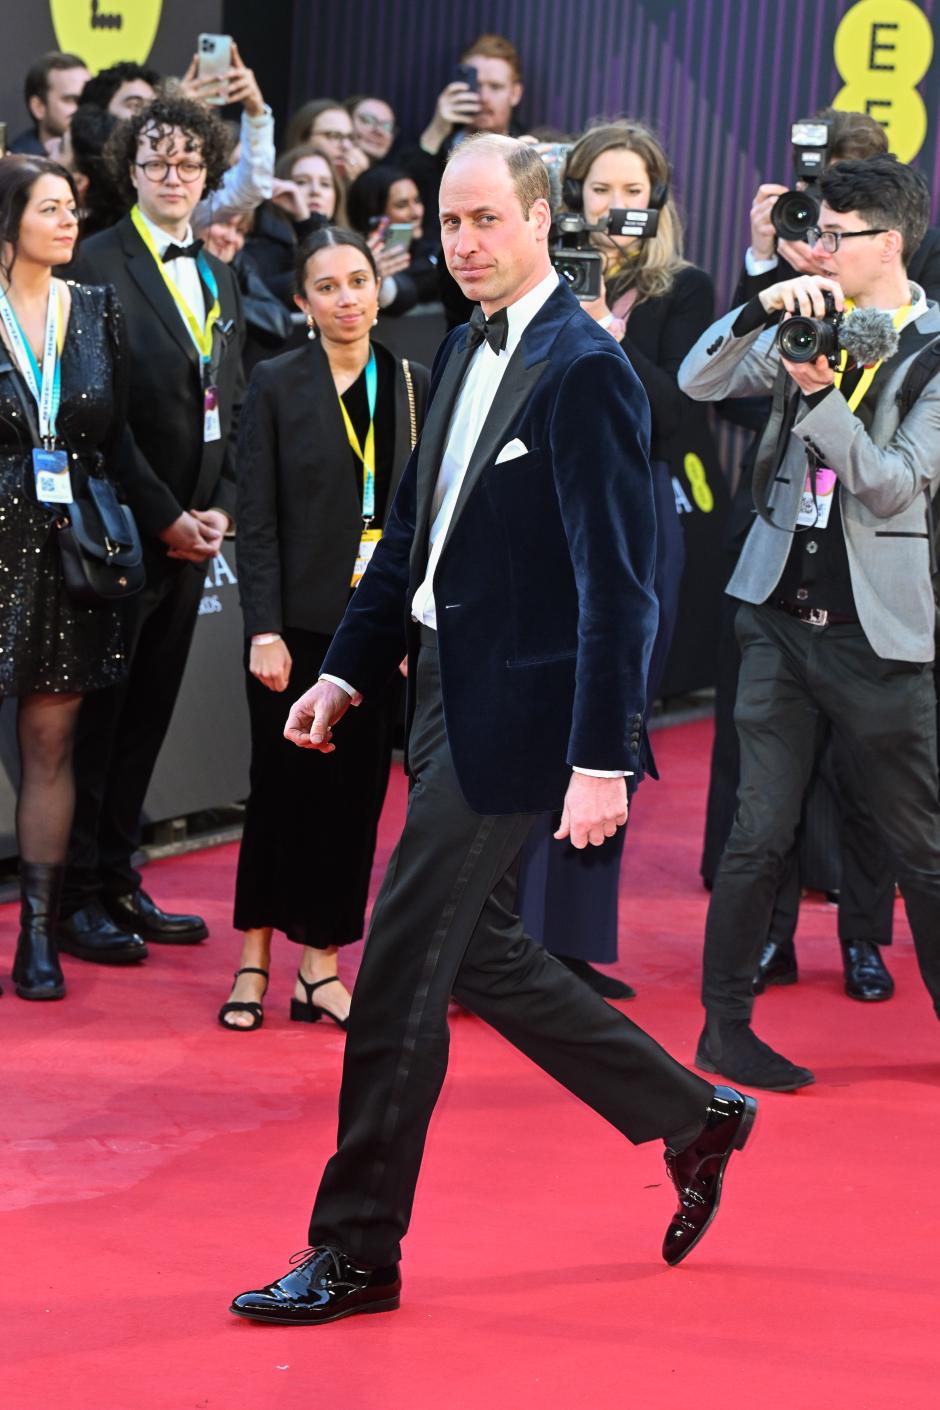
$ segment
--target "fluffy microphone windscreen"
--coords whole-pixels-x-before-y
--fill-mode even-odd
[[[839,342],[859,366],[869,366],[889,358],[896,352],[899,342],[899,334],[889,314],[874,308],[853,309],[843,320],[839,328]]]

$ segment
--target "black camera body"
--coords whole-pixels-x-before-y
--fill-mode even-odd
[[[825,356],[830,366],[835,368],[840,360],[842,350],[839,335],[844,315],[836,309],[833,297],[828,290],[824,290],[823,295],[826,311],[825,316],[821,318],[799,315],[791,317],[781,323],[777,331],[776,340],[782,356],[791,362],[798,363],[814,362],[819,356]]]
[[[827,165],[831,123],[827,120],[806,119],[794,123],[791,128],[791,143],[793,148],[796,179],[805,183],[804,188],[787,191],[776,200],[771,212],[771,220],[779,238],[791,240],[805,240],[807,230],[818,223],[820,207],[819,177]]]
[[[592,236],[599,234],[624,237],[651,238],[657,233],[660,211],[654,208],[628,209],[610,209],[606,222],[593,226],[578,213],[558,212],[554,217],[551,234],[550,253],[552,265],[578,299],[583,302],[590,302],[600,297],[603,287],[604,259],[592,242]]]

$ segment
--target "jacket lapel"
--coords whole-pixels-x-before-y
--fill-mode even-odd
[[[170,334],[194,364],[198,365],[198,354],[178,310],[152,257],[131,223],[129,217],[125,217],[126,224],[121,233],[122,244],[127,258],[127,267],[131,276],[162,321]]]
[[[420,437],[417,470],[416,530],[413,542],[411,558],[412,564],[426,554],[431,504],[453,411],[468,362],[465,338],[456,341],[429,406]]]

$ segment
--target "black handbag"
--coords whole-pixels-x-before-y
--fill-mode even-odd
[[[120,502],[110,481],[100,476],[82,474],[73,485],[73,503],[47,507],[53,512],[65,588],[72,600],[86,607],[111,606],[139,592],[146,582],[143,552],[137,526],[130,508]],[[8,358],[0,358],[0,373],[9,372],[35,447],[41,445],[35,413]]]

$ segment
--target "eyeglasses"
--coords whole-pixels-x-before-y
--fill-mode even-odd
[[[356,114],[356,120],[364,126],[381,131],[388,135],[392,135],[395,131],[395,125],[394,121],[377,118],[367,112],[361,111]]]
[[[184,159],[174,164],[162,159],[154,159],[134,164],[143,171],[147,179],[156,183],[160,183],[166,180],[171,169],[175,169],[180,180],[185,183],[194,183],[206,169],[206,164]]]
[[[331,141],[346,144],[354,144],[354,134],[332,130],[314,129],[311,134],[312,138],[321,137]]]
[[[811,250],[818,245],[827,253],[833,254],[839,250],[842,240],[850,238],[866,237],[888,232],[886,228],[867,229],[860,231],[841,232],[837,231],[823,231],[817,225],[806,229],[806,240]]]

